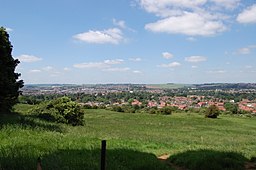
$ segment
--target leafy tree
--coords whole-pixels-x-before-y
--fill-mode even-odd
[[[227,104],[226,102],[224,106],[227,111],[233,114],[238,114],[238,105],[234,103],[231,103],[227,102]]]
[[[171,115],[173,110],[173,108],[169,106],[166,106],[164,107],[160,109],[159,108],[159,113],[165,115]]]
[[[32,110],[29,112],[32,114],[38,115],[38,116],[47,120],[54,121],[56,122],[70,124],[74,126],[79,125],[83,125],[84,123],[84,112],[79,104],[71,100],[70,98],[66,97],[62,97],[54,100],[42,103]]]
[[[9,40],[9,36],[5,28],[1,27],[0,28],[0,90],[0,113],[10,112],[12,108],[13,105],[19,101],[17,99],[21,92],[19,89],[23,87],[23,80],[18,80],[18,79],[20,75],[19,73],[15,73],[15,69],[18,64],[19,64],[19,60],[13,58],[11,52],[12,54],[12,46],[10,41]]]
[[[205,117],[210,118],[217,118],[217,117],[220,113],[220,112],[217,106],[216,105],[212,105],[208,107],[205,112]]]

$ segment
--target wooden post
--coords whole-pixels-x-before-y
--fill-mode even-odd
[[[101,170],[106,170],[106,140],[102,140],[101,143]]]
[[[42,170],[41,160],[40,156],[37,161],[37,170]]]

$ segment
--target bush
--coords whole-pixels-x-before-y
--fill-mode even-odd
[[[167,106],[165,107],[164,107],[158,110],[160,111],[157,111],[161,114],[166,115],[171,115],[172,114],[173,108],[168,106]]]
[[[217,117],[220,113],[220,112],[217,106],[216,105],[212,105],[208,107],[205,112],[205,117],[210,118],[217,118]]]
[[[124,112],[124,111],[121,106],[120,106],[115,105],[111,106],[110,110],[112,111],[119,112]]]
[[[62,123],[70,124],[74,126],[79,125],[83,125],[84,123],[84,113],[80,105],[77,103],[73,101],[71,101],[71,99],[67,97],[62,97],[51,101],[41,103],[36,107],[30,111],[30,113],[38,115],[41,118],[51,121]]]

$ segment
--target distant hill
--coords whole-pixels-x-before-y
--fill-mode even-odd
[[[166,89],[175,89],[189,87],[193,85],[185,84],[180,84],[168,83],[166,84],[150,84],[146,85],[146,88],[151,88]]]
[[[194,87],[198,89],[210,90],[219,89],[256,89],[256,83],[209,83],[205,84],[195,84]]]

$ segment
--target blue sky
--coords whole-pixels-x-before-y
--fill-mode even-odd
[[[1,4],[0,17],[0,25],[6,27],[10,35],[10,39],[13,46],[13,57],[18,58],[21,62],[15,71],[22,73],[21,77],[26,84],[37,83],[68,83],[83,84],[106,83],[191,83],[234,82],[255,82],[256,78],[256,2],[252,0],[110,0],[106,1],[102,0],[85,1],[81,0],[46,0],[42,1],[26,0],[22,1],[8,0],[0,0]]]

